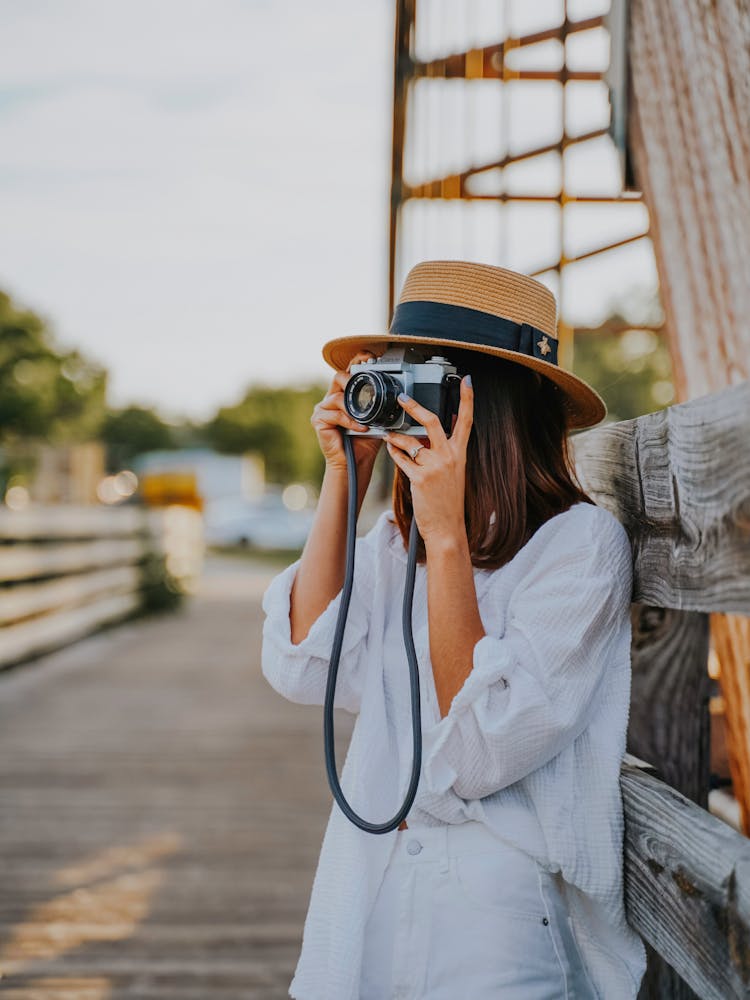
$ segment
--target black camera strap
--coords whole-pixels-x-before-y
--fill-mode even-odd
[[[349,820],[365,832],[380,834],[396,829],[406,817],[415,798],[420,776],[422,752],[421,712],[418,662],[414,645],[412,627],[412,609],[419,537],[416,518],[412,515],[402,610],[402,626],[410,679],[413,746],[413,761],[411,778],[403,804],[395,816],[389,821],[379,824],[370,823],[356,814],[347,801],[340,786],[336,768],[333,723],[333,710],[336,680],[354,577],[358,484],[352,437],[342,433],[347,463],[348,479],[346,564],[344,582],[331,655],[324,706],[324,741],[326,766],[329,784],[336,801]]]

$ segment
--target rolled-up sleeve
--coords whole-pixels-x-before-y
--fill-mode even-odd
[[[507,626],[502,636],[486,635],[474,645],[472,670],[454,698],[447,715],[425,732],[423,739],[424,779],[431,792],[441,795],[450,789],[464,799],[479,799],[517,781],[549,761],[583,732],[590,720],[599,686],[605,682],[614,644],[621,639],[621,629],[630,629],[629,611],[632,588],[632,557],[627,532],[616,518],[603,512],[586,522],[589,529],[553,543],[514,591],[509,602]]]
[[[342,594],[341,590],[313,624],[305,638],[297,645],[291,641],[290,608],[291,590],[299,564],[299,559],[275,577],[264,594],[262,605],[265,616],[263,628],[261,665],[263,674],[272,687],[285,698],[296,703],[320,705],[324,704],[330,658]],[[365,665],[368,633],[374,588],[376,550],[382,517],[369,533],[356,541],[355,556],[355,574],[337,675],[334,706],[355,713],[359,712]]]

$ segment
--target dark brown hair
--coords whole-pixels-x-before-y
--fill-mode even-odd
[[[461,375],[470,374],[474,390],[474,419],[467,450],[465,495],[465,522],[473,566],[497,569],[510,561],[544,522],[578,502],[595,503],[580,487],[568,449],[568,424],[561,391],[554,382],[531,369],[509,360],[469,350],[450,351],[449,358]],[[406,546],[413,514],[408,477],[397,467],[393,485],[393,511]],[[424,546],[420,543],[419,561],[425,560]]]

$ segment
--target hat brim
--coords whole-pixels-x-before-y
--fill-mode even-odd
[[[383,353],[390,343],[425,344],[466,349],[507,359],[537,371],[557,384],[564,393],[564,404],[569,416],[569,429],[579,429],[591,427],[600,423],[607,415],[606,405],[600,395],[587,383],[579,377],[555,364],[509,349],[470,344],[464,342],[407,335],[390,334],[373,336],[359,335],[346,336],[329,340],[322,349],[324,360],[335,370],[346,370],[352,358],[360,351],[369,351],[377,355]]]

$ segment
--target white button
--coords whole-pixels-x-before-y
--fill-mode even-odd
[[[411,840],[407,845],[407,852],[411,855],[416,855],[422,850],[422,846],[419,841],[415,840]]]

